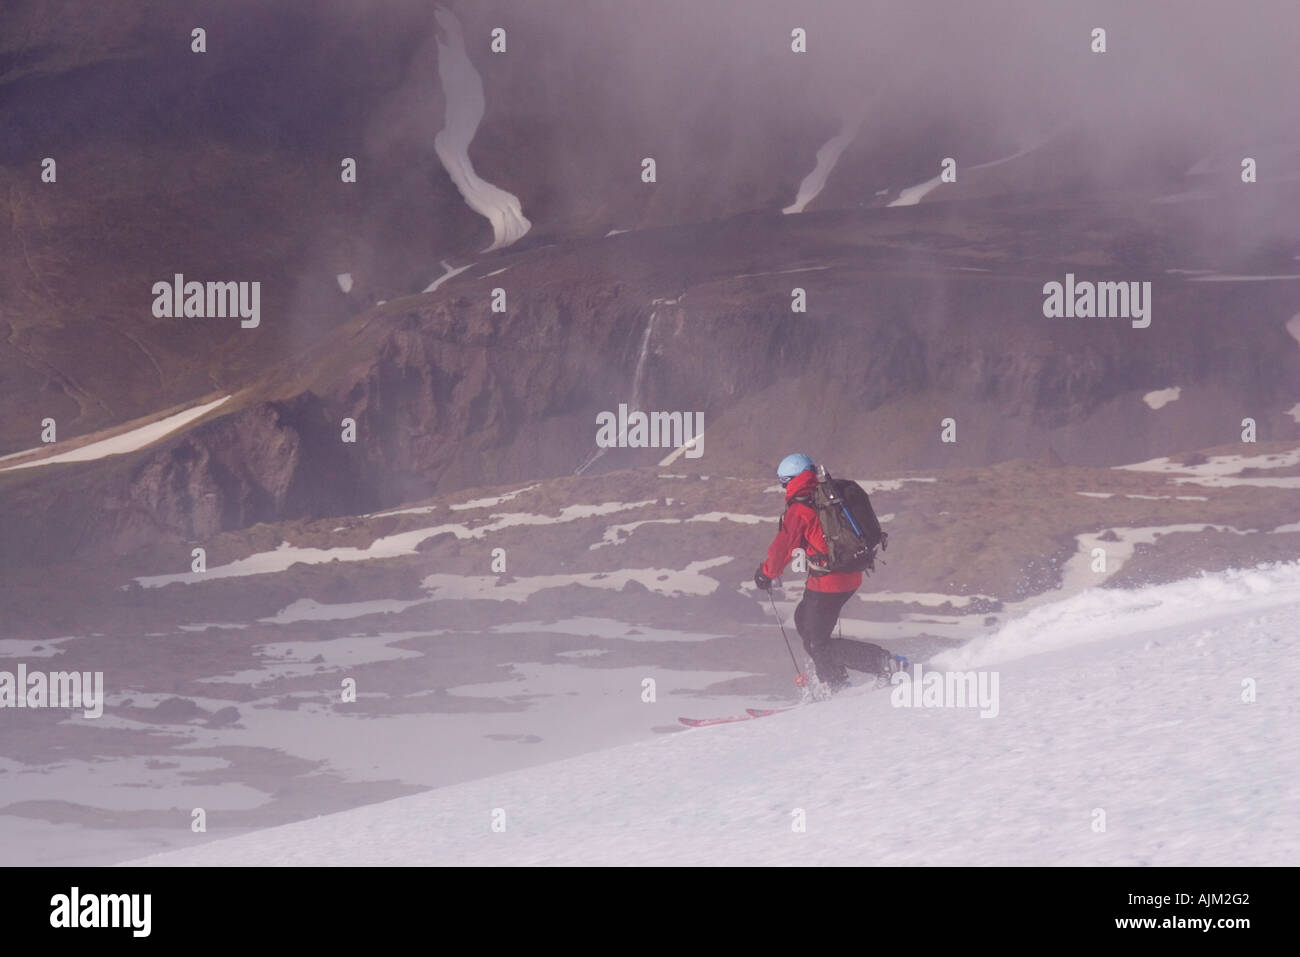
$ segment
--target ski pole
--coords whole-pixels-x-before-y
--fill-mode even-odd
[[[768,589],[769,598],[779,627],[792,661],[796,670],[795,685],[801,688],[806,686],[808,682],[807,675],[800,669],[790,644],[779,613],[775,605],[774,597],[770,589]]]

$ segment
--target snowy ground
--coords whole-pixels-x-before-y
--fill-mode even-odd
[[[1300,463],[1300,448],[1287,451],[1250,456],[1236,455],[1213,456],[1200,465],[1184,465],[1161,458],[1119,467],[1124,470],[1152,472],[1170,475],[1174,483],[1182,485],[1188,484],[1222,488],[1245,486],[1300,489],[1300,476],[1264,477],[1244,476],[1246,469],[1258,470],[1292,468]]]
[[[936,660],[936,666],[985,670],[998,677],[997,717],[985,718],[975,708],[895,708],[889,690],[865,691],[764,719],[684,732],[145,859],[142,863],[176,865],[858,864],[1275,865],[1294,863],[1300,844],[1300,564],[1288,563],[1132,590],[1090,590],[1038,608],[989,635]],[[680,699],[635,703],[671,722],[684,708]]]
[[[277,823],[275,801],[286,790],[320,788],[323,798],[351,787],[354,805],[646,739],[666,720],[626,692],[653,675],[662,694],[709,712],[737,706],[735,697],[709,688],[750,676],[751,672],[658,664],[663,647],[712,641],[717,634],[661,629],[605,618],[510,622],[479,633],[446,630],[359,632],[328,639],[312,634],[311,623],[326,616],[304,615],[281,627],[301,638],[259,644],[254,666],[195,679],[192,686],[211,688],[211,697],[120,686],[121,673],[109,671],[104,716],[90,721],[75,713],[61,720],[60,751],[35,753],[14,740],[15,758],[0,754],[0,796],[8,810],[0,816],[0,865],[47,863],[105,864],[187,843],[190,810],[202,806],[208,815],[209,838],[248,830],[236,812],[272,816],[259,826]],[[0,643],[0,654],[42,669],[70,638],[37,642],[10,640]],[[395,687],[391,673],[374,670],[387,662],[437,675],[430,688]],[[345,675],[358,681],[358,705],[339,706],[337,688]],[[154,718],[182,700],[203,712]],[[260,748],[267,777],[246,758]],[[473,669],[462,663],[479,644]],[[216,720],[222,709],[234,713],[224,721]],[[311,816],[310,799],[298,816]],[[746,703],[773,703],[755,695]]]
[[[618,483],[583,505],[566,504],[543,484],[479,490],[383,512],[286,529],[280,542],[260,536],[227,550],[205,576],[154,563],[123,569],[109,586],[121,595],[108,619],[147,606],[142,626],[105,621],[45,637],[0,639],[0,663],[104,669],[108,693],[103,718],[24,714],[24,732],[8,736],[0,770],[0,863],[111,863],[220,840],[439,788],[469,787],[469,782],[684,735],[677,716],[715,716],[791,702],[790,665],[770,604],[748,580],[754,556],[766,545],[773,520],[760,482],[665,473],[652,480]],[[1238,601],[1237,586],[1194,582],[1181,592],[1090,590],[1119,574],[1131,582],[1169,581],[1156,557],[1169,552],[1177,568],[1195,568],[1205,546],[1251,556],[1247,562],[1295,556],[1293,492],[1285,489],[1184,489],[1177,479],[1236,481],[1294,471],[1296,450],[1270,447],[1251,455],[1208,456],[1198,465],[1162,459],[1078,478],[1065,510],[1075,543],[1052,558],[1056,585],[1022,590],[1016,580],[932,572],[934,555],[907,551],[924,540],[907,532],[921,510],[946,523],[959,512],[953,483],[931,476],[866,481],[896,539],[888,567],[844,610],[843,636],[878,641],[919,661],[959,645],[989,651],[991,632],[1016,647],[997,661],[1004,698],[995,727],[1017,716],[1011,694],[1025,648],[1068,656],[1073,643],[1201,623],[1219,605]],[[803,587],[792,574],[774,599],[787,631]],[[511,548],[511,575],[488,574],[487,548]],[[566,562],[537,561],[521,546],[520,532]],[[209,814],[205,836],[189,832],[191,809],[200,805]],[[339,702],[343,678],[356,679],[357,702]],[[640,700],[646,678],[656,681],[658,705]],[[1002,742],[1003,750],[1037,749],[1032,739]],[[1223,504],[1228,496],[1261,503],[1247,510]],[[1090,512],[1092,496],[1109,496],[1105,512]],[[855,720],[893,727],[869,710]],[[1042,552],[1007,552],[1008,565]],[[1255,613],[1267,612],[1261,595],[1249,591]],[[463,542],[483,560],[466,566]]]

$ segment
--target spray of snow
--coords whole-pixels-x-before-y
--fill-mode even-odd
[[[1092,588],[1064,600],[1037,608],[1000,628],[997,632],[933,658],[934,667],[958,670],[976,668],[1082,644],[1102,641],[1219,616],[1232,617],[1245,606],[1255,612],[1280,606],[1300,604],[1300,564],[1292,563],[1257,569],[1234,570],[1166,584],[1130,589]]]
[[[1115,526],[1106,532],[1094,533],[1082,533],[1076,536],[1077,550],[1065,563],[1062,569],[1062,584],[1054,591],[1045,592],[1006,606],[1011,613],[1020,613],[1048,602],[1079,593],[1100,585],[1118,573],[1133,556],[1139,544],[1153,545],[1160,536],[1180,533],[1191,534],[1201,533],[1208,530],[1242,535],[1251,533],[1228,526],[1203,523],[1186,523],[1160,526],[1125,527]],[[1102,548],[1106,558],[1104,573],[1093,570],[1093,551]]]
[[[468,154],[468,149],[485,112],[485,98],[481,79],[467,53],[460,24],[456,16],[440,7],[434,14],[441,29],[437,42],[439,75],[446,102],[444,127],[435,135],[435,150],[452,180],[471,209],[487,218],[493,227],[494,241],[485,251],[506,247],[523,237],[531,227],[516,196],[484,180],[477,175]]]

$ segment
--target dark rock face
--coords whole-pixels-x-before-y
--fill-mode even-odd
[[[320,400],[309,393],[287,402],[267,402],[202,425],[187,434],[146,453],[128,473],[111,481],[104,493],[102,514],[89,538],[106,537],[119,549],[175,536],[190,541],[276,519],[363,511],[366,505],[353,461],[337,450],[349,448],[339,440],[340,431],[326,420]]]

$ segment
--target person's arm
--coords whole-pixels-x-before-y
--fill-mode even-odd
[[[791,559],[793,550],[803,545],[804,533],[803,508],[788,508],[781,522],[780,530],[769,547],[766,559],[761,567],[762,574],[774,579],[781,575]]]

